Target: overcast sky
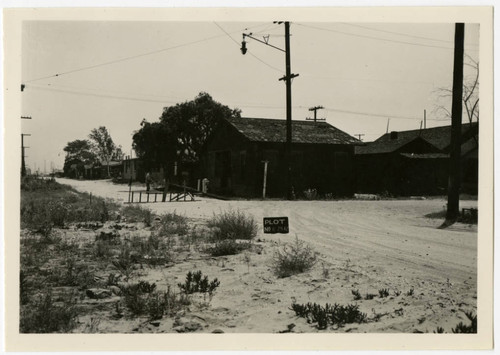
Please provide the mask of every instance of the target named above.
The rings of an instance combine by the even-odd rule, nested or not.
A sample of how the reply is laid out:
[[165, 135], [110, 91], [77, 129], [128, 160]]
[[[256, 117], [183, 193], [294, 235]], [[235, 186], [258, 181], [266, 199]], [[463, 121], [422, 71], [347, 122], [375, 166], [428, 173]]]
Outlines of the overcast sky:
[[[243, 31], [259, 38], [270, 35], [269, 43], [284, 49], [284, 26], [270, 22], [145, 22], [33, 21], [24, 23], [22, 31], [22, 81], [27, 85], [22, 95], [22, 115], [31, 116], [33, 120], [22, 120], [22, 132], [32, 134], [25, 140], [28, 167], [49, 171], [51, 167], [62, 168], [65, 154], [62, 149], [70, 140], [86, 139], [92, 128], [106, 125], [116, 144], [122, 145], [125, 154], [130, 154], [133, 133], [140, 128], [140, 120], [157, 121], [164, 107], [191, 100], [202, 90], [224, 105], [241, 109], [243, 117], [285, 118], [285, 83], [277, 80], [285, 74], [285, 54], [251, 39], [247, 39], [248, 54], [242, 56], [240, 49]], [[454, 24], [307, 23], [291, 22], [291, 72], [299, 75], [292, 83], [293, 120], [302, 120], [313, 115], [308, 109], [320, 105], [324, 107], [317, 115], [332, 125], [352, 135], [364, 134], [363, 141], [373, 141], [385, 132], [390, 117], [390, 130], [418, 129], [427, 109], [427, 127], [449, 125], [451, 120], [442, 113], [434, 112], [438, 103], [436, 89], [452, 86]], [[479, 55], [479, 25], [466, 24], [465, 52], [476, 61]]]

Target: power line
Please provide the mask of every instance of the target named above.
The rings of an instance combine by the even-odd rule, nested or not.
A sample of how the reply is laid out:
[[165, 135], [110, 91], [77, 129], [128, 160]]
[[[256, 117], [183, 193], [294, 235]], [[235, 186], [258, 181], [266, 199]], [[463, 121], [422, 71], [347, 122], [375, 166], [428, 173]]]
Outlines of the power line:
[[[402, 36], [419, 39], [429, 40], [434, 41], [451, 44], [454, 42], [452, 41], [433, 38], [421, 36], [417, 36], [398, 32], [379, 29], [374, 28], [357, 24], [347, 23], [342, 23], [342, 24], [350, 26], [362, 28], [367, 29], [373, 31], [392, 34]], [[475, 44], [470, 44], [472, 46], [477, 46], [475, 47], [479, 46]]]
[[376, 40], [402, 44], [418, 46], [434, 48], [443, 49], [453, 50], [453, 47], [446, 47], [426, 44], [422, 44], [413, 42], [409, 42], [396, 40], [387, 39], [379, 37], [370, 36], [366, 35], [356, 34], [348, 32], [331, 29], [315, 26], [296, 23], [297, 25], [314, 29], [331, 32], [355, 37], [366, 38]]
[[[100, 67], [118, 63], [126, 61], [155, 54], [187, 46], [200, 43], [218, 38], [224, 37], [222, 35], [214, 36], [177, 45], [153, 51], [131, 56], [126, 57], [98, 64], [83, 67], [59, 73], [25, 81], [24, 80], [24, 84], [45, 79], [51, 78], [82, 71], [93, 69]], [[253, 27], [259, 27], [265, 25], [263, 24]], [[235, 33], [241, 32], [241, 30], [233, 32]]]
[[176, 102], [169, 101], [165, 100], [159, 100], [147, 99], [131, 97], [118, 96], [105, 94], [100, 94], [90, 93], [73, 90], [68, 90], [53, 88], [30, 85], [33, 89], [40, 90], [58, 92], [66, 93], [70, 94], [97, 97], [126, 100], [135, 101], [139, 101], [159, 103], [164, 103], [162, 104], [168, 103], [175, 104]]
[[[144, 98], [113, 95], [96, 93], [97, 92], [92, 93], [75, 90], [67, 90], [54, 87], [47, 87], [34, 84], [29, 84], [32, 89], [40, 90], [58, 92], [76, 95], [93, 96], [91, 97], [106, 98], [124, 100], [149, 102], [167, 104], [175, 104], [179, 101], [173, 101], [170, 99], [159, 100]], [[382, 113], [364, 112], [331, 108], [325, 107], [326, 111], [334, 112], [375, 117], [400, 119], [413, 120], [421, 120], [421, 117], [412, 117], [395, 115]], [[261, 104], [246, 103], [231, 103], [235, 106], [239, 108], [257, 108], [278, 110], [282, 110], [283, 106], [277, 106]], [[309, 109], [309, 108], [302, 106], [294, 106], [293, 109]], [[443, 121], [446, 119], [426, 119], [433, 121]], [[231, 104], [229, 101], [228, 104]]]
[[355, 111], [348, 110], [344, 110], [329, 108], [325, 108], [326, 111], [330, 111], [343, 113], [350, 114], [355, 114], [360, 115], [377, 117], [386, 118], [405, 119], [410, 120], [421, 120], [421, 118], [419, 117], [412, 117], [402, 116], [387, 114], [374, 113]]
[[127, 91], [104, 89], [97, 90], [94, 88], [90, 88], [88, 87], [59, 84], [59, 83], [55, 85], [48, 83], [46, 84], [30, 84], [29, 87], [34, 88], [45, 90], [54, 88], [60, 91], [68, 89], [78, 93], [83, 92], [89, 92], [98, 95], [102, 94], [106, 95], [113, 94], [122, 94], [130, 96], [131, 95], [136, 98], [143, 97], [147, 97], [152, 99], [157, 98], [160, 100], [186, 100], [186, 97], [171, 96], [157, 95], [149, 93], [140, 93]]

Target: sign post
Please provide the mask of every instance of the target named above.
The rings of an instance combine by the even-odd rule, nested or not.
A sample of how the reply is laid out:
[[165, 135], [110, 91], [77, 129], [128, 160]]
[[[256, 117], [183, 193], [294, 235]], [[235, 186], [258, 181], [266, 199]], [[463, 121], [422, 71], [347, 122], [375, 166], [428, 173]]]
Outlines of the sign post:
[[288, 234], [289, 232], [289, 228], [288, 217], [264, 217], [263, 221], [264, 225], [264, 233], [269, 233], [273, 234], [278, 233]]

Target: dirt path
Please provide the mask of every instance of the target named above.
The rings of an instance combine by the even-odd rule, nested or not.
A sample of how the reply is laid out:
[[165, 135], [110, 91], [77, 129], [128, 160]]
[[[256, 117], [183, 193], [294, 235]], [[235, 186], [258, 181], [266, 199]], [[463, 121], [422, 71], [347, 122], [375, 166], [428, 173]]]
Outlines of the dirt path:
[[[423, 331], [431, 331], [437, 325], [451, 327], [464, 318], [462, 311], [476, 309], [477, 277], [477, 226], [458, 224], [445, 230], [436, 229], [442, 221], [423, 217], [429, 213], [441, 211], [446, 203], [445, 199], [413, 200], [354, 201], [225, 201], [201, 198], [195, 202], [155, 203], [141, 204], [159, 214], [175, 211], [193, 220], [204, 220], [223, 210], [236, 209], [254, 216], [259, 223], [258, 237], [274, 243], [292, 241], [296, 235], [320, 253], [322, 262], [312, 274], [299, 276], [288, 279], [267, 280], [269, 268], [264, 264], [247, 274], [244, 286], [254, 290], [251, 302], [243, 297], [245, 290], [234, 288], [215, 298], [211, 306], [220, 311], [234, 307], [242, 310], [239, 315], [231, 314], [231, 320], [239, 324], [232, 331], [276, 331], [276, 327], [285, 327], [281, 313], [275, 321], [268, 319], [272, 307], [273, 313], [282, 300], [296, 299], [302, 302], [328, 302], [334, 293], [338, 300], [352, 301], [351, 289], [358, 289], [363, 295], [384, 288], [406, 292], [414, 288], [415, 296], [393, 303], [378, 301], [364, 301], [362, 307], [368, 312], [374, 309], [392, 315], [375, 327], [371, 324], [361, 325], [355, 331], [410, 331], [422, 323]], [[82, 181], [58, 179], [60, 183], [71, 185], [78, 190], [122, 202], [126, 201], [128, 187], [124, 185], [114, 185], [107, 181]], [[290, 234], [263, 234], [261, 220], [267, 216], [288, 216], [290, 221]], [[224, 266], [245, 273], [248, 267], [232, 259]], [[333, 271], [328, 281], [318, 282], [321, 277], [321, 268]], [[405, 317], [395, 317], [393, 313], [397, 307], [405, 307]], [[237, 276], [224, 278], [220, 276], [225, 285], [237, 282]], [[476, 207], [477, 201], [461, 201], [461, 207]], [[311, 331], [309, 325], [303, 325], [302, 331]], [[144, 186], [133, 186], [137, 191]]]

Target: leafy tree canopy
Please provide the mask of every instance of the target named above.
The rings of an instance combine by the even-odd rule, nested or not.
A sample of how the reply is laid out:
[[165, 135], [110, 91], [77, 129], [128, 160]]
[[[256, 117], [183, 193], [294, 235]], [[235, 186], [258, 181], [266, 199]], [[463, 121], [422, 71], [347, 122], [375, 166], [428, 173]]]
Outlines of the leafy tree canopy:
[[68, 172], [72, 164], [82, 165], [87, 164], [92, 164], [98, 161], [98, 157], [93, 151], [91, 143], [87, 140], [73, 140], [75, 141], [68, 142], [65, 148], [63, 149], [66, 153], [64, 168], [64, 172]]
[[139, 157], [145, 161], [146, 165], [157, 164], [165, 165], [167, 161], [174, 159], [184, 163], [197, 162], [203, 146], [212, 132], [224, 118], [240, 118], [240, 109], [232, 109], [216, 101], [207, 93], [201, 92], [194, 100], [180, 103], [170, 107], [165, 107], [159, 121], [152, 123], [142, 120], [141, 129], [133, 135], [133, 147]]

